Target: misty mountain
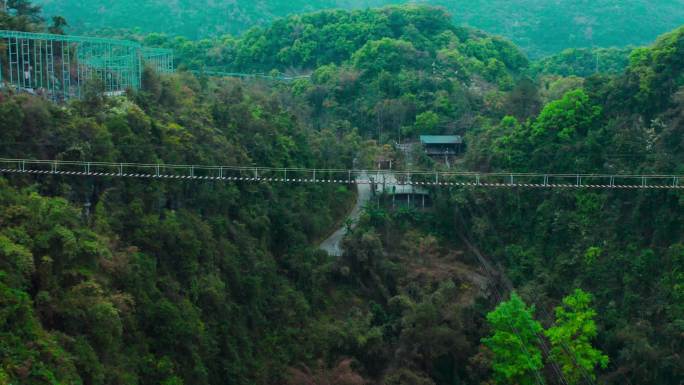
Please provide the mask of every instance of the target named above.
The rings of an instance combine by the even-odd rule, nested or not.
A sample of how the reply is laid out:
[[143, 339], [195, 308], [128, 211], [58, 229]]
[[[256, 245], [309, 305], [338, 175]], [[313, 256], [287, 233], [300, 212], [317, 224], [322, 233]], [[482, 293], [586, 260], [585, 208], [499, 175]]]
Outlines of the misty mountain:
[[66, 16], [72, 26], [71, 32], [86, 33], [105, 27], [114, 28], [138, 28], [143, 32], [162, 32], [196, 38], [228, 34], [239, 34], [250, 28], [290, 14], [330, 8], [363, 8], [402, 3], [425, 3], [445, 7], [453, 16], [456, 24], [465, 24], [507, 37], [520, 46], [533, 58], [559, 52], [566, 48], [599, 46], [604, 47], [618, 47], [647, 44], [659, 35], [684, 23], [684, 0], [647, 1], [643, 0], [582, 0], [578, 1], [562, 0], [555, 1], [539, 0], [423, 0], [416, 1], [392, 0], [214, 0], [203, 2], [184, 0], [169, 1], [151, 0], [42, 0], [46, 14]]

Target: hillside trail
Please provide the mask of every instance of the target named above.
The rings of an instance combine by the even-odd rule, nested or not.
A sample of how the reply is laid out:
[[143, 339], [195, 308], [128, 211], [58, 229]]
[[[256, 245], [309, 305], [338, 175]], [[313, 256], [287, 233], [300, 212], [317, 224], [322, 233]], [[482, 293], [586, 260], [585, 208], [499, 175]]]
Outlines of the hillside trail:
[[[347, 217], [342, 226], [329, 237], [320, 244], [319, 248], [325, 251], [332, 256], [342, 256], [342, 249], [341, 244], [343, 239], [347, 233], [347, 223], [351, 223], [351, 229], [355, 228], [360, 218], [363, 209], [367, 202], [370, 201], [372, 195], [371, 190], [371, 185], [366, 183], [359, 183], [357, 186], [357, 199], [355, 205]], [[361, 174], [361, 179], [367, 179], [367, 173]]]

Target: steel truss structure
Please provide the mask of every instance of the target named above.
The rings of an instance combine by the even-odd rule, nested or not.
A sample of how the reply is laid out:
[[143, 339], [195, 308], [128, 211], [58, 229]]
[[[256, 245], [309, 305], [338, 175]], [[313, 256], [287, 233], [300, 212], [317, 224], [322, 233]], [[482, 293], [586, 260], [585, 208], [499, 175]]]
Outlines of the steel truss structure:
[[125, 92], [128, 88], [137, 89], [141, 86], [142, 65], [151, 65], [160, 73], [169, 73], [174, 71], [173, 62], [173, 52], [169, 50], [144, 48], [138, 42], [92, 37], [73, 36], [0, 30], [0, 85], [12, 87], [19, 91], [42, 95], [56, 102], [82, 97], [89, 81], [98, 80], [104, 88], [105, 93], [111, 95]]
[[554, 174], [550, 173], [481, 173], [426, 171], [351, 170], [331, 169], [278, 168], [250, 166], [221, 166], [125, 163], [18, 159], [0, 159], [0, 174], [22, 174], [105, 177], [141, 178], [173, 180], [257, 182], [298, 183], [375, 184], [390, 183], [396, 185], [448, 187], [521, 188], [566, 189], [651, 189], [684, 190], [683, 175]]
[[150, 48], [146, 47], [142, 49], [142, 58], [144, 63], [153, 67], [157, 73], [164, 74], [172, 73], [175, 71], [174, 62], [173, 51], [169, 49], [155, 48]]

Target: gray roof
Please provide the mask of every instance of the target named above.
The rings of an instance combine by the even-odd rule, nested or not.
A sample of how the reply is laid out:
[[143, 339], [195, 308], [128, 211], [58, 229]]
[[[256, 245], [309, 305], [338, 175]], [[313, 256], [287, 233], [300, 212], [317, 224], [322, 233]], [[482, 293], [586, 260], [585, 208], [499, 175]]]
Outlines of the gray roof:
[[458, 135], [421, 135], [420, 138], [422, 144], [463, 144], [463, 138]]

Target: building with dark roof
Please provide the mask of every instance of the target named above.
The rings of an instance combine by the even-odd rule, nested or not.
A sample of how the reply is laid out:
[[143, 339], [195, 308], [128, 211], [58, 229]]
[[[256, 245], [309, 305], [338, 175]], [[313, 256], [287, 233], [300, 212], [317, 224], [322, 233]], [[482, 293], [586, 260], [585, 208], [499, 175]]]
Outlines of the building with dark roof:
[[420, 140], [425, 150], [425, 153], [429, 156], [454, 156], [460, 154], [463, 149], [463, 138], [458, 135], [421, 135]]

